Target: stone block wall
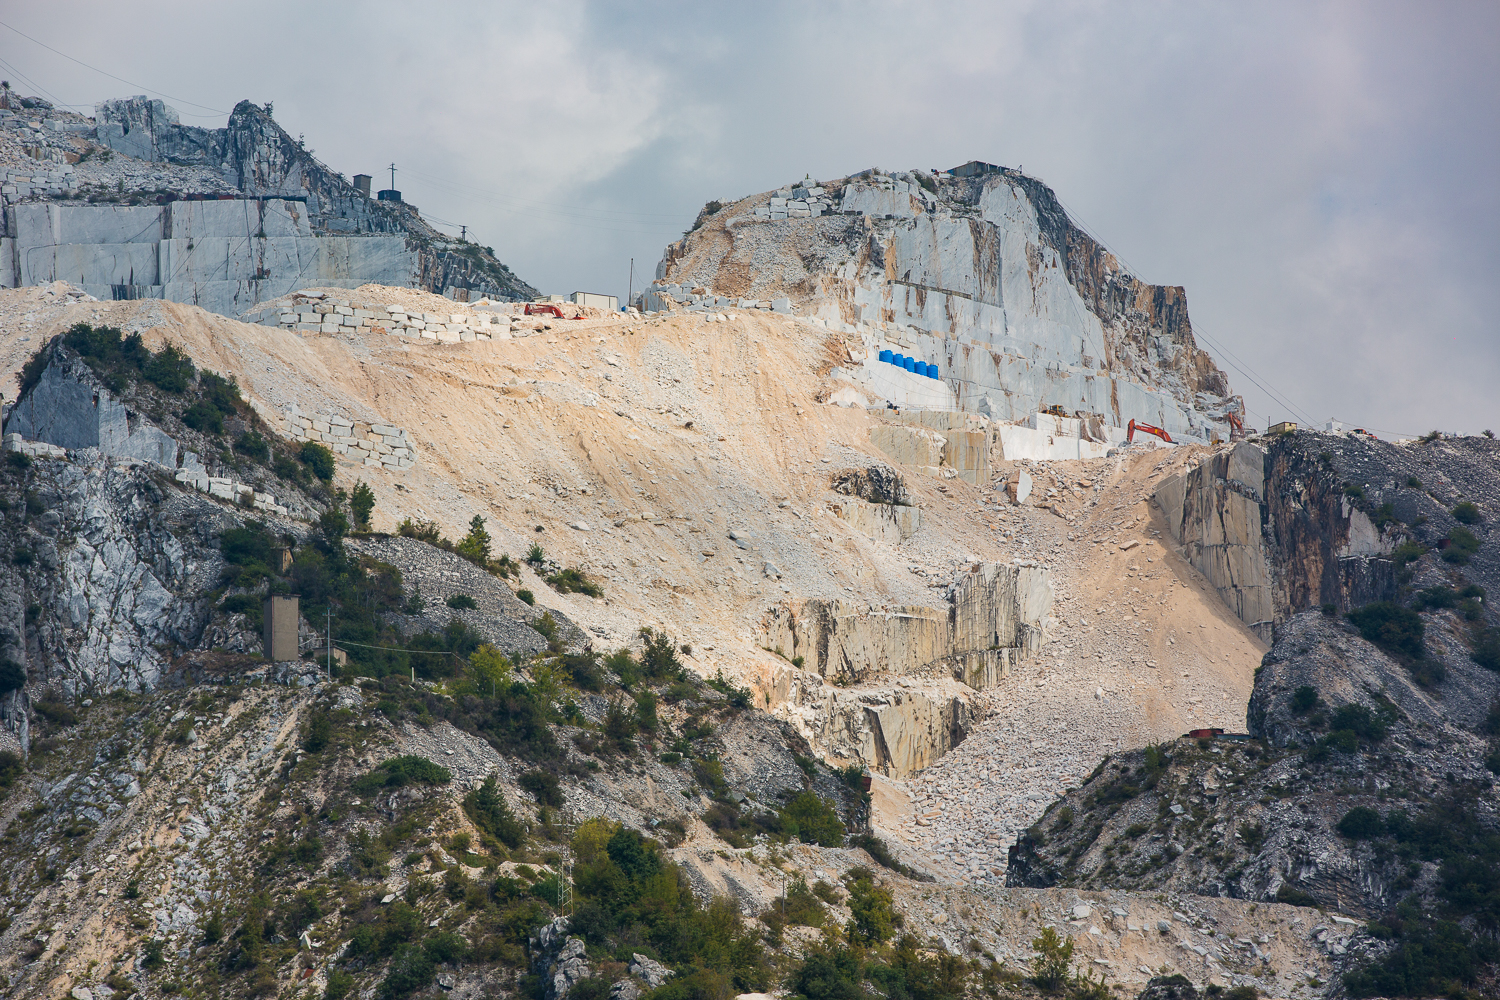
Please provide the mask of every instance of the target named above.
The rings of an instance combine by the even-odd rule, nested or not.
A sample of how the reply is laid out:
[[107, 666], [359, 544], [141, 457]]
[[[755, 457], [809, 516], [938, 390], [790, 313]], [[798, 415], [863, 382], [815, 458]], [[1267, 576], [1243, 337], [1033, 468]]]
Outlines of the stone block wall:
[[337, 454], [368, 467], [379, 467], [394, 471], [409, 469], [415, 462], [416, 452], [404, 428], [382, 423], [352, 419], [336, 413], [304, 414], [294, 404], [286, 413], [286, 433], [295, 440], [321, 442]]
[[530, 330], [513, 330], [508, 313], [482, 307], [456, 312], [434, 313], [403, 310], [399, 307], [373, 305], [364, 309], [349, 299], [334, 298], [321, 293], [293, 296], [290, 302], [247, 313], [241, 317], [246, 321], [293, 331], [306, 336], [327, 336], [352, 333], [402, 336], [448, 343], [503, 339], [530, 335]]
[[177, 481], [218, 498], [259, 510], [285, 515], [289, 513], [289, 508], [278, 503], [274, 495], [255, 490], [252, 486], [223, 477], [209, 476], [200, 466], [190, 467], [186, 464], [173, 475]]

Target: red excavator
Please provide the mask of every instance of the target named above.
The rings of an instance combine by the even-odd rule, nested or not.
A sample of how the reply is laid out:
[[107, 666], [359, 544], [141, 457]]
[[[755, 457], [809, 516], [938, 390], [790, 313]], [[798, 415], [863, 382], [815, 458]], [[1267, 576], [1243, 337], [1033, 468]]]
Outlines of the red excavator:
[[1175, 443], [1167, 431], [1159, 427], [1138, 422], [1132, 418], [1128, 424], [1127, 445], [1133, 442], [1134, 435], [1137, 430], [1157, 436], [1170, 445]]

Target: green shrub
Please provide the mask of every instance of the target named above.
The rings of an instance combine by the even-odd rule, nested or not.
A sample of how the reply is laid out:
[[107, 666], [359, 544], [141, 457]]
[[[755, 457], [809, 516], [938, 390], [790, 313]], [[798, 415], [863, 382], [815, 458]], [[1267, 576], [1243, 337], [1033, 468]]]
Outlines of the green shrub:
[[415, 755], [404, 755], [387, 760], [354, 782], [354, 791], [364, 794], [371, 794], [383, 788], [393, 788], [417, 784], [436, 785], [450, 783], [452, 775], [449, 770], [423, 757]]
[[844, 843], [845, 829], [832, 805], [810, 791], [804, 790], [792, 798], [780, 811], [783, 828], [806, 843], [815, 843], [825, 847], [839, 847]]
[[332, 719], [328, 711], [316, 711], [310, 717], [301, 742], [302, 749], [310, 753], [316, 753], [326, 748], [332, 737], [333, 727]]
[[1394, 713], [1388, 709], [1377, 714], [1364, 706], [1350, 703], [1340, 706], [1333, 714], [1330, 721], [1330, 728], [1334, 731], [1351, 731], [1359, 738], [1374, 743], [1379, 742], [1386, 734], [1388, 725], [1394, 718]]
[[439, 529], [436, 523], [432, 521], [413, 521], [409, 516], [402, 521], [398, 528], [398, 534], [403, 537], [412, 538], [432, 545], [441, 547], [442, 539]]
[[[933, 881], [932, 877], [915, 871], [897, 860], [884, 840], [871, 834], [851, 834], [848, 839], [849, 847], [864, 849], [871, 858], [883, 867], [899, 873], [915, 881]], [[820, 881], [817, 885], [824, 885]]]
[[1379, 836], [1383, 831], [1384, 825], [1380, 814], [1373, 809], [1361, 805], [1349, 810], [1337, 823], [1338, 832], [1347, 838], [1355, 840], [1369, 839]]
[[435, 973], [434, 963], [425, 950], [416, 944], [408, 944], [402, 946], [396, 953], [391, 962], [386, 976], [379, 988], [377, 995], [381, 1000], [400, 1000], [429, 985]]
[[895, 916], [892, 893], [874, 882], [872, 874], [866, 869], [855, 867], [844, 877], [849, 890], [848, 907], [852, 916], [846, 928], [850, 941], [857, 944], [876, 945], [881, 944], [889, 938], [895, 926]]
[[1461, 523], [1467, 525], [1479, 524], [1483, 519], [1480, 509], [1473, 502], [1465, 501], [1456, 505], [1451, 512], [1452, 516]]
[[686, 671], [677, 657], [677, 648], [669, 634], [646, 627], [640, 630], [640, 635], [645, 641], [640, 660], [641, 675], [648, 681], [673, 681], [682, 679]]
[[179, 394], [185, 391], [194, 378], [195, 370], [193, 363], [184, 352], [173, 343], [167, 342], [161, 351], [155, 353], [142, 367], [142, 373], [146, 379], [165, 392]]
[[485, 519], [476, 513], [471, 520], [468, 534], [456, 545], [455, 553], [478, 566], [487, 568], [490, 561], [491, 544], [492, 540], [485, 527]]
[[581, 593], [593, 598], [602, 597], [603, 593], [602, 587], [585, 576], [576, 568], [569, 567], [547, 577], [546, 582], [560, 593]]
[[1424, 625], [1418, 614], [1393, 602], [1375, 602], [1345, 615], [1355, 625], [1363, 638], [1395, 656], [1412, 660], [1422, 660], [1425, 654]]
[[1124, 830], [1124, 835], [1132, 839], [1138, 838], [1148, 832], [1150, 828], [1148, 824], [1142, 823], [1132, 823]]
[[858, 953], [845, 947], [834, 950], [815, 949], [806, 954], [788, 977], [785, 987], [800, 1000], [866, 1000], [867, 995], [862, 983], [864, 971]]
[[182, 412], [181, 419], [191, 429], [218, 436], [224, 433], [223, 413], [203, 399], [195, 402]]
[[344, 1000], [354, 988], [356, 981], [352, 975], [344, 971], [332, 968], [327, 975], [327, 984], [324, 991], [323, 1000]]
[[444, 603], [451, 609], [460, 610], [475, 610], [478, 606], [474, 598], [466, 594], [459, 593], [449, 596]]
[[1316, 707], [1319, 701], [1319, 697], [1316, 689], [1308, 685], [1302, 685], [1294, 691], [1290, 704], [1290, 710], [1295, 715], [1302, 715], [1306, 714]]
[[1472, 658], [1475, 663], [1491, 671], [1500, 672], [1500, 628], [1490, 627], [1480, 631], [1476, 637], [1472, 654]]
[[555, 808], [561, 808], [565, 802], [557, 776], [550, 772], [539, 769], [535, 769], [522, 774], [518, 781], [522, 789], [532, 794], [538, 804]]
[[529, 606], [534, 606], [535, 602], [534, 594], [528, 589], [523, 588], [516, 591], [516, 597]]
[[1405, 568], [1408, 563], [1418, 560], [1427, 550], [1425, 546], [1415, 541], [1408, 540], [1402, 542], [1396, 546], [1392, 553], [1391, 558], [1398, 571]]
[[526, 837], [526, 829], [510, 809], [498, 785], [496, 777], [492, 774], [477, 788], [471, 791], [463, 800], [463, 809], [472, 822], [483, 831], [513, 850], [521, 846]]
[[1448, 544], [1442, 551], [1441, 556], [1444, 561], [1454, 564], [1463, 565], [1467, 564], [1478, 551], [1480, 547], [1480, 541], [1472, 532], [1463, 527], [1455, 527], [1448, 534]]
[[542, 565], [545, 561], [545, 554], [543, 549], [539, 543], [533, 542], [529, 548], [525, 560], [529, 564], [535, 567]]
[[262, 435], [255, 431], [251, 430], [242, 435], [234, 444], [234, 450], [255, 461], [264, 463], [269, 459], [270, 451], [269, 444]]
[[2, 659], [0, 663], [0, 694], [18, 690], [24, 687], [28, 679], [24, 666], [10, 659]]
[[298, 458], [314, 476], [325, 483], [332, 482], [336, 469], [336, 460], [332, 450], [318, 442], [307, 441], [302, 444], [298, 453]]

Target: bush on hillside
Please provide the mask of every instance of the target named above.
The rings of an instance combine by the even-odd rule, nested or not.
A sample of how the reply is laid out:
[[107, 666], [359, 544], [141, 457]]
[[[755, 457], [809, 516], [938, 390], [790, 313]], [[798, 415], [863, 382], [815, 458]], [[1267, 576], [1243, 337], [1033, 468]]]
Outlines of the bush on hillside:
[[453, 776], [449, 770], [423, 757], [415, 755], [404, 755], [387, 760], [354, 782], [354, 791], [364, 794], [372, 794], [383, 788], [394, 788], [418, 784], [433, 785], [448, 784]]
[[1425, 656], [1424, 625], [1418, 614], [1393, 602], [1375, 602], [1345, 615], [1358, 629], [1362, 637], [1388, 653], [1407, 660], [1420, 660]]
[[1469, 501], [1463, 501], [1455, 506], [1451, 512], [1453, 517], [1461, 523], [1467, 525], [1479, 524], [1482, 520], [1482, 514], [1477, 505]]
[[1462, 527], [1455, 527], [1447, 534], [1448, 545], [1443, 548], [1441, 556], [1444, 561], [1458, 565], [1466, 565], [1479, 550], [1481, 541], [1470, 531]]

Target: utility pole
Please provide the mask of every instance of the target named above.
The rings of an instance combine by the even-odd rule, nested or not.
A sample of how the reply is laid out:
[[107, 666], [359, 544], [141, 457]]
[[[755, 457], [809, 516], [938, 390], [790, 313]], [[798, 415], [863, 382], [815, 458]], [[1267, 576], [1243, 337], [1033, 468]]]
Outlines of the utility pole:
[[391, 189], [394, 190], [395, 184], [394, 175], [397, 169], [394, 165], [394, 163], [391, 163], [389, 168], [391, 176]]
[[630, 258], [630, 268], [626, 304], [628, 308], [630, 306], [633, 295], [633, 258]]
[[461, 224], [461, 240], [466, 240], [466, 226]]

